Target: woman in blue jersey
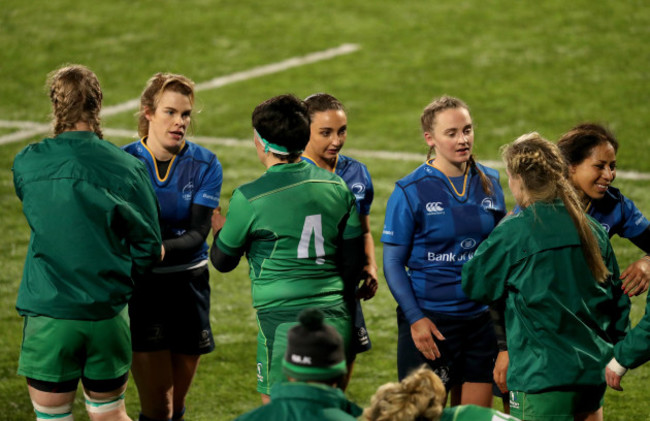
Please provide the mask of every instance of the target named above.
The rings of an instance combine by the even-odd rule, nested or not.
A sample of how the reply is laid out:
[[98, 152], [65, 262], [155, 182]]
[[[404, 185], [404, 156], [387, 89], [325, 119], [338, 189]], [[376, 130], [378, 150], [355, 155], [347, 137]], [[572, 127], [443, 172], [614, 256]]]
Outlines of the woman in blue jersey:
[[616, 157], [618, 142], [612, 133], [601, 124], [585, 123], [575, 127], [563, 135], [558, 141], [558, 145], [569, 167], [569, 178], [578, 193], [586, 212], [603, 225], [610, 238], [615, 234], [628, 239], [646, 254], [628, 266], [621, 274], [624, 290], [630, 296], [639, 295], [646, 291], [650, 282], [650, 223], [630, 199], [624, 196], [618, 189], [611, 186], [616, 177]]
[[125, 150], [145, 163], [161, 207], [161, 230], [165, 255], [163, 261], [148, 274], [136, 280], [136, 288], [130, 304], [130, 311], [133, 348], [133, 374], [139, 393], [141, 404], [140, 420], [182, 420], [185, 409], [185, 399], [198, 366], [200, 355], [211, 352], [215, 347], [209, 320], [210, 293], [206, 237], [211, 227], [211, 213], [218, 206], [222, 181], [221, 164], [212, 152], [184, 139], [189, 128], [194, 100], [194, 83], [184, 76], [158, 73], [151, 78], [141, 96], [139, 119], [139, 132], [141, 140], [125, 146]]
[[[302, 156], [303, 160], [334, 173], [342, 178], [355, 196], [356, 203], [363, 232], [365, 253], [367, 261], [364, 269], [363, 282], [357, 290], [351, 311], [355, 318], [355, 323], [353, 335], [353, 350], [355, 354], [364, 352], [372, 348], [366, 327], [361, 305], [359, 299], [368, 300], [374, 296], [378, 288], [377, 275], [377, 268], [374, 243], [371, 231], [369, 214], [374, 195], [374, 191], [370, 175], [364, 164], [352, 158], [340, 154], [347, 137], [347, 115], [341, 102], [331, 95], [324, 93], [318, 93], [309, 96], [304, 101], [308, 108], [311, 121], [310, 126], [310, 139]], [[351, 375], [352, 363], [347, 374]]]
[[430, 103], [422, 112], [421, 123], [425, 140], [435, 155], [410, 174], [397, 182], [395, 189], [388, 201], [382, 239], [384, 246], [384, 272], [390, 289], [398, 304], [397, 313], [399, 335], [397, 357], [399, 379], [403, 378], [412, 370], [425, 362], [441, 377], [448, 391], [453, 389], [452, 404], [474, 404], [489, 407], [492, 400], [492, 374], [497, 347], [493, 325], [486, 306], [468, 299], [461, 289], [461, 271], [463, 264], [469, 260], [478, 246], [488, 235], [505, 214], [505, 203], [497, 171], [476, 163], [472, 154], [474, 128], [467, 104], [456, 98], [443, 96]]

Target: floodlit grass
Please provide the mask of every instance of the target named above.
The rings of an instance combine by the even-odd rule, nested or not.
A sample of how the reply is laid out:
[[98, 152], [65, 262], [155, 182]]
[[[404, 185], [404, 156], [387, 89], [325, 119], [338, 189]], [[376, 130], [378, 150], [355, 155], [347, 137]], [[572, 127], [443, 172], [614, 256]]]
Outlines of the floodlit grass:
[[[104, 0], [93, 2], [4, 0], [0, 9], [0, 120], [48, 122], [49, 104], [44, 87], [46, 74], [63, 63], [85, 63], [101, 77], [106, 107], [138, 97], [147, 79], [158, 70], [184, 73], [199, 82], [349, 43], [361, 45], [359, 52], [198, 93], [194, 118], [196, 136], [251, 139], [250, 114], [257, 103], [279, 93], [292, 92], [302, 97], [321, 90], [339, 97], [348, 108], [349, 126], [348, 148], [426, 154], [419, 127], [419, 113], [432, 97], [445, 93], [461, 97], [470, 105], [476, 128], [475, 152], [480, 159], [498, 160], [498, 147], [533, 129], [552, 140], [581, 120], [607, 122], [620, 138], [619, 169], [650, 172], [648, 140], [650, 107], [649, 75], [650, 3], [634, 0], [616, 2], [564, 1], [525, 2], [460, 0], [452, 2], [389, 1], [353, 2], [338, 0], [309, 2], [194, 0], [179, 2]], [[260, 404], [255, 388], [255, 323], [245, 262], [239, 268], [228, 274], [210, 273], [213, 292], [211, 319], [218, 349], [204, 357], [188, 399], [188, 420], [227, 420]], [[12, 182], [11, 163], [16, 153], [29, 142], [41, 139], [40, 135], [15, 143], [0, 145], [0, 222], [5, 239], [0, 244], [0, 402], [0, 420], [24, 421], [34, 419], [24, 380], [15, 374], [22, 332], [22, 320], [13, 309], [29, 234]], [[395, 303], [382, 278], [378, 295], [364, 306], [374, 349], [358, 357], [348, 396], [364, 406], [379, 385], [396, 379], [396, 338]], [[629, 372], [623, 380], [624, 392], [607, 391], [604, 416], [608, 420], [647, 419], [650, 412], [646, 389], [650, 376], [650, 365]], [[370, 170], [376, 190], [371, 219], [380, 265], [382, 248], [379, 239], [385, 206], [395, 181], [413, 170], [419, 162], [377, 159], [359, 154]], [[227, 209], [231, 190], [263, 173], [251, 147], [205, 144], [217, 154], [224, 167], [223, 208]], [[615, 183], [650, 216], [647, 181], [619, 180]], [[629, 241], [616, 238], [612, 241], [622, 268], [642, 255]], [[132, 110], [103, 119], [106, 128], [136, 130]], [[136, 387], [131, 383], [127, 393], [127, 409], [133, 418], [139, 413]], [[633, 298], [633, 322], [641, 318], [646, 297]], [[81, 393], [74, 408], [77, 419], [86, 419]], [[0, 138], [14, 131], [2, 126]], [[111, 138], [122, 145], [131, 139]]]

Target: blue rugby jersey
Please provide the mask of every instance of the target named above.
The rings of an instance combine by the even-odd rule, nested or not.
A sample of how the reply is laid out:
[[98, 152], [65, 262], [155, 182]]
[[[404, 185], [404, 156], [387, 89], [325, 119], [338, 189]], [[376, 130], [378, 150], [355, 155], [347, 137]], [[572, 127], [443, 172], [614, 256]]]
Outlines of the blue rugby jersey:
[[[411, 294], [420, 308], [454, 316], [471, 316], [486, 310], [486, 306], [469, 300], [461, 288], [461, 272], [463, 264], [471, 258], [478, 246], [489, 234], [506, 213], [505, 202], [497, 171], [479, 164], [479, 168], [493, 180], [493, 195], [486, 195], [482, 188], [479, 174], [474, 170], [469, 171], [465, 195], [460, 197], [454, 192], [447, 177], [432, 165], [430, 160], [396, 183], [396, 187], [388, 201], [383, 231], [381, 239], [383, 243], [410, 247], [411, 251], [407, 261], [409, 285], [391, 285], [391, 290], [395, 287], [400, 288], [400, 294]], [[398, 303], [406, 314], [420, 313], [410, 311], [398, 299]]]
[[[122, 147], [127, 152], [144, 162], [148, 170], [152, 184], [161, 208], [161, 231], [163, 240], [177, 238], [184, 234], [189, 227], [191, 205], [196, 204], [212, 208], [216, 208], [219, 204], [222, 181], [222, 167], [215, 154], [205, 148], [186, 140], [181, 150], [171, 161], [166, 174], [158, 174], [155, 158], [142, 139]], [[208, 244], [204, 243], [200, 250], [195, 253], [189, 261], [181, 263], [189, 264], [201, 261], [207, 260]], [[159, 266], [173, 265], [178, 266], [180, 262], [163, 262]]]
[[599, 222], [608, 233], [609, 238], [616, 234], [624, 238], [633, 238], [638, 236], [647, 229], [650, 223], [639, 210], [631, 200], [623, 195], [619, 189], [610, 186], [602, 199], [592, 201], [587, 211], [587, 213]]
[[[369, 215], [371, 206], [374, 196], [374, 189], [372, 183], [371, 178], [366, 166], [358, 160], [339, 154], [337, 160], [335, 167], [335, 174], [341, 177], [354, 195], [356, 200], [357, 210], [360, 215]], [[314, 165], [318, 165], [310, 157], [303, 155], [302, 160]]]

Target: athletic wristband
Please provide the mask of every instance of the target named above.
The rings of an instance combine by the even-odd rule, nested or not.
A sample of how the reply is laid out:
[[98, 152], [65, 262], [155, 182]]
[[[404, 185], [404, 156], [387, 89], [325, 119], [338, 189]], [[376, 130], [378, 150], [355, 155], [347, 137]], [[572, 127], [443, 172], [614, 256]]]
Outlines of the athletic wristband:
[[608, 368], [619, 376], [621, 377], [626, 373], [628, 369], [624, 367], [617, 362], [615, 358], [611, 358], [613, 359], [608, 363], [607, 368]]

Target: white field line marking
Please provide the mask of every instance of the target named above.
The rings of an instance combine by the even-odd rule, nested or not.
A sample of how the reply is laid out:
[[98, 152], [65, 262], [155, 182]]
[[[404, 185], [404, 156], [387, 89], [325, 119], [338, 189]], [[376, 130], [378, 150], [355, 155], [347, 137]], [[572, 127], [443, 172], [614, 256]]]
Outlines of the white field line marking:
[[[406, 161], [423, 162], [426, 156], [424, 153], [397, 152], [393, 151], [349, 149], [345, 149], [346, 154], [354, 157], [363, 158], [370, 158], [393, 161]], [[222, 138], [202, 136], [196, 137], [188, 137], [188, 139], [199, 144], [223, 146], [228, 147], [251, 147], [251, 139]], [[139, 139], [137, 134], [134, 130], [104, 128], [103, 132], [108, 137], [130, 138], [134, 140]], [[617, 170], [617, 178], [632, 180], [650, 180], [650, 174], [631, 170], [629, 171]], [[28, 122], [13, 122], [0, 120], [0, 128], [25, 127], [43, 126], [36, 123]], [[485, 165], [494, 168], [501, 168], [505, 167], [501, 161], [487, 160], [479, 160]]]
[[[371, 150], [349, 149], [345, 148], [345, 154], [353, 157], [362, 158], [369, 158], [393, 161], [406, 161], [423, 162], [426, 156], [424, 152], [420, 153], [401, 152], [377, 150]], [[221, 138], [201, 136], [189, 137], [188, 139], [199, 144], [223, 146], [228, 147], [248, 147], [252, 149], [252, 141], [249, 139]], [[137, 134], [134, 130], [104, 128], [103, 132], [108, 137], [130, 138], [134, 140], [139, 139]], [[650, 174], [631, 170], [617, 170], [617, 178], [629, 180], [650, 180]], [[0, 128], [34, 127], [37, 126], [36, 130], [40, 129], [40, 124], [29, 122], [11, 122], [0, 120]], [[492, 168], [503, 169], [504, 165], [501, 161], [487, 160], [480, 160], [481, 163]], [[44, 127], [48, 130], [49, 126]]]
[[[195, 90], [198, 91], [213, 89], [237, 82], [284, 71], [293, 68], [333, 58], [338, 56], [352, 53], [359, 50], [360, 46], [356, 44], [344, 44], [337, 47], [299, 57], [290, 58], [280, 62], [261, 66], [229, 75], [218, 77], [208, 81], [196, 84]], [[49, 129], [48, 125], [36, 123], [17, 122], [23, 126], [8, 126], [12, 122], [4, 121], [0, 121], [0, 127], [17, 127], [23, 130], [0, 137], [0, 144], [4, 144], [23, 140], [36, 135], [46, 133]], [[100, 114], [104, 117], [115, 115], [126, 111], [135, 110], [139, 107], [139, 97], [123, 103], [105, 107]]]

